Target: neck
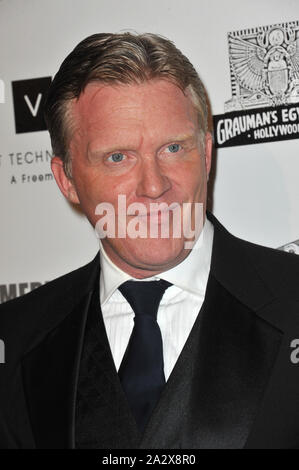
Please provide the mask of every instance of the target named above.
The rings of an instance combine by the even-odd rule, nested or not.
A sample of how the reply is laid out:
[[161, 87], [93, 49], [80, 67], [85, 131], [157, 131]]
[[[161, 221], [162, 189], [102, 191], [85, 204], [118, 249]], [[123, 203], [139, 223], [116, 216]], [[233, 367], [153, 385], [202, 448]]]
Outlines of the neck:
[[184, 249], [180, 252], [178, 256], [171, 260], [166, 263], [157, 265], [147, 265], [128, 263], [124, 258], [120, 257], [118, 253], [115, 252], [111, 246], [107, 246], [102, 242], [104, 249], [105, 253], [111, 262], [115, 264], [119, 269], [126, 273], [130, 276], [136, 279], [142, 279], [159, 275], [159, 274], [168, 270], [176, 266], [182, 262], [189, 255], [191, 251], [190, 249]]

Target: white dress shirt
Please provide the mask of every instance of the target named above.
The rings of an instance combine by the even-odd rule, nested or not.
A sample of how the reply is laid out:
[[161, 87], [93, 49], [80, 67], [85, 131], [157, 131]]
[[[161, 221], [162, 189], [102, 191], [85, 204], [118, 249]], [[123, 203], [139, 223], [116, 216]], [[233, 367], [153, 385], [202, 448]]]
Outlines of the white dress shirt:
[[[147, 281], [163, 279], [173, 284], [165, 291], [158, 310], [157, 319], [162, 334], [165, 379], [168, 379], [189, 335], [203, 303], [210, 269], [214, 229], [212, 223], [206, 219], [203, 229], [190, 254], [178, 265], [158, 275], [141, 280]], [[100, 284], [100, 301], [107, 335], [115, 365], [118, 371], [134, 325], [134, 311], [118, 289], [121, 284], [130, 279], [140, 281], [140, 279], [135, 279], [117, 267], [110, 259], [106, 253], [100, 240], [100, 261], [101, 265]]]

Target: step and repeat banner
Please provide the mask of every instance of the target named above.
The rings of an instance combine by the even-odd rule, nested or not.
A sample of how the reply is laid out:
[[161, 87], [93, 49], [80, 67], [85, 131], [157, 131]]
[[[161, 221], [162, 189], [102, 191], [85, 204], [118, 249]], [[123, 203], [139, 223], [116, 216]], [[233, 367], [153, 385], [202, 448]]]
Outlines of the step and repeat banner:
[[185, 0], [125, 0], [0, 0], [0, 214], [1, 220], [0, 243], [0, 303], [28, 292], [58, 276], [87, 263], [98, 251], [98, 241], [92, 228], [83, 216], [66, 202], [57, 187], [50, 168], [51, 147], [42, 112], [45, 93], [62, 60], [78, 42], [88, 35], [99, 32], [153, 32], [170, 38], [196, 67], [206, 87], [210, 102], [215, 149], [210, 188], [209, 204], [215, 214], [232, 233], [253, 242], [299, 254], [299, 0]]

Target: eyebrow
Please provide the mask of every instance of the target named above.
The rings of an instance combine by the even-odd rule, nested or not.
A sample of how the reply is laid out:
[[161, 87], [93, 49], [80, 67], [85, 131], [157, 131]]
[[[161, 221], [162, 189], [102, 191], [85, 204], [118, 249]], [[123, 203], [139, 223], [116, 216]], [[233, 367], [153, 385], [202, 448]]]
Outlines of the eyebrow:
[[[168, 139], [167, 138], [167, 142], [182, 142], [180, 143], [187, 142], [193, 142], [195, 143], [197, 139], [197, 135], [195, 134], [184, 134], [180, 136], [176, 136], [172, 138]], [[164, 143], [163, 145], [165, 145]]]

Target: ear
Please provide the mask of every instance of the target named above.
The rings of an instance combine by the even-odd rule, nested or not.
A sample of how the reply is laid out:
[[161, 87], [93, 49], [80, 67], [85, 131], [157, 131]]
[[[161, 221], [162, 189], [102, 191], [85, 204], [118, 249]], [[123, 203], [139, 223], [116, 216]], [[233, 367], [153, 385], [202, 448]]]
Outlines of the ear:
[[212, 155], [213, 141], [212, 136], [210, 132], [207, 132], [205, 138], [205, 161], [206, 165], [207, 177], [209, 177], [210, 169], [211, 171]]
[[61, 191], [64, 196], [72, 203], [76, 204], [80, 204], [76, 189], [72, 182], [66, 175], [64, 169], [62, 158], [54, 156], [51, 161], [51, 167], [55, 180]]

